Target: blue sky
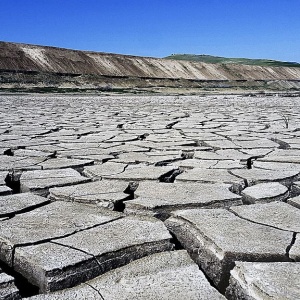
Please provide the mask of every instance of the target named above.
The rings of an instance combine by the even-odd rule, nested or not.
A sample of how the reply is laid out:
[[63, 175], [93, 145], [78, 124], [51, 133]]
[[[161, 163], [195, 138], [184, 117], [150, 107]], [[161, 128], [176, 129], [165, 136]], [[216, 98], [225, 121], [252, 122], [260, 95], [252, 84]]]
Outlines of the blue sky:
[[214, 55], [232, 57], [265, 58], [300, 62], [300, 0], [174, 0], [0, 0], [0, 40], [62, 47], [76, 49], [137, 55], [144, 56], [162, 57], [175, 53], [209, 54]]

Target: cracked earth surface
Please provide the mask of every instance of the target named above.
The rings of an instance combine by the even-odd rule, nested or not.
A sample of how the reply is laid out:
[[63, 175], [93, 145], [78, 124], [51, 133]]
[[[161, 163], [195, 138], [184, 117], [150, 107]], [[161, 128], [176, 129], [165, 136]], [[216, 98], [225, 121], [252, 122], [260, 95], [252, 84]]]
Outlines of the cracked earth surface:
[[0, 101], [0, 299], [181, 299], [300, 299], [300, 97], [248, 97], [235, 95], [202, 97], [198, 96], [113, 96], [107, 97], [50, 95], [44, 96], [32, 95], [1, 96]]

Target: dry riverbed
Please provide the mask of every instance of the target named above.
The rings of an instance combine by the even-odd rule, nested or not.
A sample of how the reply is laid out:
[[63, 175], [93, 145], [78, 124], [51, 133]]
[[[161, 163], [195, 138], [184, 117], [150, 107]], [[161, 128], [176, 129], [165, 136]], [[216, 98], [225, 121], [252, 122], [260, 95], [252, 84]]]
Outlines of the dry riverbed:
[[261, 96], [249, 97], [234, 95], [220, 96], [126, 96], [0, 95], [0, 299], [111, 299], [248, 299], [300, 299], [300, 97]]

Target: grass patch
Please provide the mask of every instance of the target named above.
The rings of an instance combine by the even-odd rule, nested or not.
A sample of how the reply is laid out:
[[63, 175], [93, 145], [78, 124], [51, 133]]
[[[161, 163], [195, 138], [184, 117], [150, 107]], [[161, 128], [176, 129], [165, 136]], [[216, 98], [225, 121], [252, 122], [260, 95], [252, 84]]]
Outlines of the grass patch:
[[165, 57], [165, 59], [183, 60], [188, 61], [192, 61], [208, 63], [217, 64], [233, 64], [248, 65], [259, 66], [284, 67], [300, 67], [300, 64], [296, 62], [289, 62], [273, 60], [263, 59], [259, 59], [237, 58], [230, 58], [214, 56], [206, 55], [184, 54], [175, 54]]

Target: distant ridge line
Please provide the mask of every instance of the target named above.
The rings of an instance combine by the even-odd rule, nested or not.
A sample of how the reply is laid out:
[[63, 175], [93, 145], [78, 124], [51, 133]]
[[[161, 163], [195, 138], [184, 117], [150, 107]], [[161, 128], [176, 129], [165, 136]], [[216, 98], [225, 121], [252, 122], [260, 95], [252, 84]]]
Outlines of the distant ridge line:
[[300, 64], [296, 62], [283, 61], [267, 59], [260, 59], [238, 58], [230, 58], [219, 56], [215, 56], [203, 54], [198, 55], [196, 54], [173, 54], [164, 58], [169, 59], [170, 59], [190, 61], [209, 63], [216, 64], [214, 63], [227, 64], [234, 64], [249, 65], [262, 66], [285, 67], [300, 67]]
[[[267, 66], [231, 63], [217, 63], [177, 59], [172, 55], [172, 59], [147, 57], [100, 52], [75, 50], [56, 47], [34, 45], [19, 43], [0, 42], [0, 90], [21, 91], [32, 89], [43, 91], [76, 91], [80, 90], [107, 91], [142, 93], [151, 91], [151, 93], [179, 93], [218, 90], [226, 91], [231, 89], [246, 90], [288, 90], [295, 91], [300, 89], [300, 68], [288, 66]], [[213, 56], [205, 56], [209, 58]]]

